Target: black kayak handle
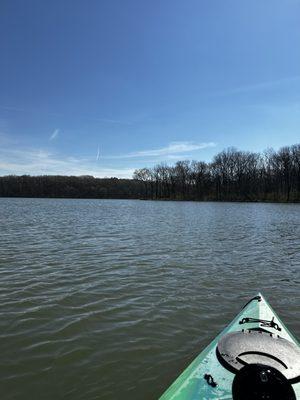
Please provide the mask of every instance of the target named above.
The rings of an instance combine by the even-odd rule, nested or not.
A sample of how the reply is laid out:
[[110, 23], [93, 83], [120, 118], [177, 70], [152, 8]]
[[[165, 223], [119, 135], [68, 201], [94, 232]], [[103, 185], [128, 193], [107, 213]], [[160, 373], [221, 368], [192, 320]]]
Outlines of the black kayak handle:
[[259, 303], [261, 300], [261, 296], [257, 295], [259, 296], [256, 296], [252, 298], [246, 303], [242, 309], [243, 309], [250, 303], [255, 300], [257, 300]]

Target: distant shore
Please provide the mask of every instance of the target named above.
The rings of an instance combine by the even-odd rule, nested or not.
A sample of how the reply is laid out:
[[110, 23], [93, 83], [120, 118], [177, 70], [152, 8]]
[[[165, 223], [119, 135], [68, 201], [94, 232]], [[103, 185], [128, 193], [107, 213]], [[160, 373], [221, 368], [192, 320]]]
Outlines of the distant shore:
[[300, 203], [300, 196], [296, 197], [296, 193], [288, 199], [277, 193], [269, 193], [267, 197], [247, 198], [243, 197], [239, 198], [234, 195], [229, 193], [221, 198], [207, 197], [198, 198], [189, 194], [173, 197], [167, 197], [151, 196], [145, 197], [145, 188], [143, 182], [133, 179], [103, 178], [96, 178], [89, 176], [83, 176], [79, 177], [71, 176], [31, 176], [25, 175], [21, 176], [12, 175], [0, 177], [0, 198], [13, 198], [78, 199], [104, 199], [152, 201], [174, 201], [181, 202], [185, 201], [196, 202], [214, 202], [273, 203]]
[[174, 164], [169, 165], [162, 163], [151, 168], [136, 169], [132, 179], [104, 178], [97, 178], [88, 175], [80, 176], [46, 175], [41, 176], [17, 175], [0, 176], [0, 197], [72, 198], [109, 199], [126, 199], [188, 201], [270, 202], [291, 203], [300, 203], [300, 144], [283, 147], [277, 151], [269, 150], [262, 154], [237, 150], [233, 148], [226, 149], [216, 155], [210, 163], [199, 161], [178, 161]]

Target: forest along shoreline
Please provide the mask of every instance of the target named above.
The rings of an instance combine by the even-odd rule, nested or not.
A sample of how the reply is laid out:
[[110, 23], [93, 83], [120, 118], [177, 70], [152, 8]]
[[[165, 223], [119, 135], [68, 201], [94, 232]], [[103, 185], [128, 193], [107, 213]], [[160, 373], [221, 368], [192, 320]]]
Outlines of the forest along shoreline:
[[95, 178], [91, 176], [72, 176], [52, 175], [34, 176], [24, 175], [20, 176], [10, 175], [0, 177], [0, 197], [76, 198], [174, 200], [209, 201], [283, 202], [300, 202], [300, 144], [283, 147], [276, 152], [271, 149], [261, 153], [242, 151], [232, 148], [224, 150], [216, 155], [210, 163], [199, 161], [179, 161], [172, 165], [162, 163], [151, 168], [136, 169], [132, 179], [104, 178]]

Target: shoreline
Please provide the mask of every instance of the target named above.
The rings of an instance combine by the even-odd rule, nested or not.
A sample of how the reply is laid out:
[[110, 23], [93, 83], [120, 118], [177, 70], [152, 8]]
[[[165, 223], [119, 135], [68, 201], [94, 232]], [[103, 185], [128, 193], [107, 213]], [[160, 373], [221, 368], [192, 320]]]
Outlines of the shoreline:
[[290, 201], [282, 200], [264, 200], [260, 199], [252, 200], [240, 200], [242, 199], [233, 200], [225, 199], [221, 200], [211, 199], [213, 200], [206, 199], [202, 200], [196, 199], [168, 199], [164, 198], [158, 199], [134, 198], [122, 197], [79, 197], [57, 196], [30, 196], [26, 195], [22, 196], [10, 196], [0, 196], [0, 199], [41, 199], [78, 200], [117, 200], [140, 201], [166, 202], [178, 202], [201, 203], [251, 203], [274, 204], [300, 204], [300, 200], [288, 200]]

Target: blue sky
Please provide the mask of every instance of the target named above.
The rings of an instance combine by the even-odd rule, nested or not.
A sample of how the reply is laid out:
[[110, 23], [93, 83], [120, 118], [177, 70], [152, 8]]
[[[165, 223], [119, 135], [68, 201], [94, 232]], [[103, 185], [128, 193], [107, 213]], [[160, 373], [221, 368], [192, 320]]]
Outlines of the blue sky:
[[61, 174], [130, 177], [135, 169], [165, 161], [171, 163], [181, 159], [211, 160], [214, 154], [229, 146], [247, 150], [260, 151], [300, 142], [300, 0], [151, 0], [81, 0], [1, 0], [0, 5], [0, 40], [1, 48], [0, 73], [0, 174]]

